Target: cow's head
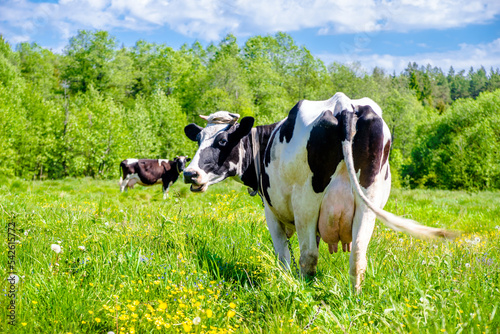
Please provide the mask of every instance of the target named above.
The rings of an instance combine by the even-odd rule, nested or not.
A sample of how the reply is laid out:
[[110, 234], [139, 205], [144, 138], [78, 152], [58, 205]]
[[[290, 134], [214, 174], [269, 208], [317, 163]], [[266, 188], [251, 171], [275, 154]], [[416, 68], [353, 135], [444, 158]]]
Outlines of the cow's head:
[[230, 176], [235, 176], [241, 174], [241, 164], [245, 153], [239, 144], [242, 138], [250, 133], [255, 120], [251, 117], [243, 117], [240, 123], [236, 123], [240, 115], [222, 111], [220, 111], [209, 116], [199, 116], [208, 121], [207, 127], [203, 128], [193, 123], [186, 126], [184, 130], [188, 138], [194, 141], [198, 142], [198, 149], [191, 163], [188, 168], [184, 170], [184, 179], [185, 183], [191, 183], [191, 191], [196, 192], [202, 192], [206, 190], [209, 185], [219, 182]]
[[183, 172], [185, 168], [187, 162], [191, 161], [191, 158], [189, 158], [185, 156], [178, 156], [174, 159], [174, 163], [176, 168], [179, 173], [179, 174]]

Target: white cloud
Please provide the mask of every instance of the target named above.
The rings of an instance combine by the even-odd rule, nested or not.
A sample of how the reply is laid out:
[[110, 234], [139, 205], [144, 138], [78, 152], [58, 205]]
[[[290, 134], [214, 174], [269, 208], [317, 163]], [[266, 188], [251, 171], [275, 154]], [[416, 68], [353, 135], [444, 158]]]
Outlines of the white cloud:
[[367, 55], [362, 55], [354, 53], [336, 54], [327, 54], [315, 55], [321, 58], [327, 65], [333, 62], [346, 63], [351, 63], [358, 62], [365, 70], [370, 71], [376, 66], [383, 68], [390, 73], [394, 71], [398, 74], [405, 69], [410, 62], [415, 62], [419, 65], [426, 66], [429, 64], [434, 67], [440, 67], [446, 74], [451, 65], [454, 67], [455, 71], [464, 70], [468, 71], [472, 66], [476, 69], [483, 65], [488, 72], [492, 68], [496, 69], [500, 67], [500, 38], [489, 43], [473, 45], [469, 44], [460, 44], [459, 49], [445, 52], [434, 52], [422, 53], [409, 56], [395, 56], [386, 54], [382, 55], [377, 54]]
[[209, 0], [61, 0], [57, 3], [32, 3], [28, 0], [5, 0], [0, 5], [0, 21], [3, 27], [17, 28], [17, 33], [10, 29], [7, 38], [17, 40], [30, 36], [38, 29], [61, 28], [64, 35], [73, 34], [79, 29], [129, 29], [135, 31], [147, 30], [165, 26], [185, 35], [211, 41], [217, 40], [230, 31], [238, 36], [244, 36], [282, 31], [295, 31], [306, 28], [317, 29], [319, 34], [388, 31], [408, 31], [418, 29], [441, 29], [483, 23], [493, 20], [500, 12], [500, 0], [395, 0]]

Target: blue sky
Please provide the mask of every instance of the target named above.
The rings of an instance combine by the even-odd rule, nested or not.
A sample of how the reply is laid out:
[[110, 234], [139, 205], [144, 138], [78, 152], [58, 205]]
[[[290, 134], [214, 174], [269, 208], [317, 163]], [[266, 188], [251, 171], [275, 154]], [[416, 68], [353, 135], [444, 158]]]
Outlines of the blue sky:
[[289, 33], [298, 45], [304, 46], [328, 65], [332, 62], [349, 63], [355, 62], [368, 72], [376, 66], [384, 68], [389, 73], [402, 71], [409, 62], [441, 67], [446, 73], [451, 65], [457, 70], [483, 66], [487, 69], [500, 67], [500, 0], [260, 0], [0, 0], [0, 34], [13, 45], [22, 42], [33, 42], [61, 53], [71, 37], [76, 35], [79, 29], [105, 29], [127, 46], [133, 46], [138, 39], [159, 43], [164, 43], [177, 49], [184, 43], [191, 44], [196, 40], [205, 45], [218, 42], [228, 33], [234, 34], [242, 45], [249, 36], [274, 34], [279, 31]]

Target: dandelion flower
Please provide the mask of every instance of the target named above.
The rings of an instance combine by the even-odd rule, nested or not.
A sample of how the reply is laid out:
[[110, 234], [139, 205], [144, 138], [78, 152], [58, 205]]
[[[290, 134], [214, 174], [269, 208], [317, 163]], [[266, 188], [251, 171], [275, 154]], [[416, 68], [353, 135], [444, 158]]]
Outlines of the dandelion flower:
[[100, 320], [102, 319], [98, 318], [93, 319], [98, 323], [102, 321]]
[[213, 315], [213, 313], [211, 309], [207, 309], [209, 310], [206, 310], [206, 314], [207, 318], [211, 318]]
[[236, 308], [236, 305], [232, 302], [229, 304], [230, 308], [234, 308], [232, 309]]
[[189, 325], [185, 323], [184, 322], [183, 327], [184, 331], [187, 333], [191, 332], [192, 327]]
[[55, 253], [59, 254], [61, 251], [61, 247], [57, 244], [51, 244], [51, 248]]
[[234, 317], [236, 313], [234, 310], [230, 310], [227, 312], [227, 316], [230, 318]]

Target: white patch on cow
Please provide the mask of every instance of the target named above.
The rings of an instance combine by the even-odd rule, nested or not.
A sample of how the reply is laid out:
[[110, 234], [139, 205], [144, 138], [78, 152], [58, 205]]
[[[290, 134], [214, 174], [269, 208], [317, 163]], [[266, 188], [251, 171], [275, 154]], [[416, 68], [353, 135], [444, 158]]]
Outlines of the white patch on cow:
[[168, 165], [169, 161], [168, 159], [158, 159], [158, 164], [161, 166], [163, 162], [167, 163]]
[[244, 149], [242, 141], [240, 141], [238, 145], [238, 161], [236, 164], [232, 162], [229, 163], [229, 167], [231, 171], [235, 171], [236, 173], [234, 180], [238, 182], [242, 183], [241, 176], [243, 173], [243, 161], [245, 157], [245, 149]]
[[127, 166], [131, 164], [136, 163], [140, 160], [139, 159], [131, 158], [128, 159], [127, 160], [126, 158], [125, 163]]

